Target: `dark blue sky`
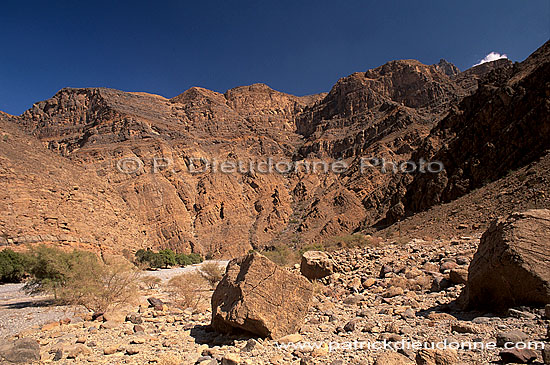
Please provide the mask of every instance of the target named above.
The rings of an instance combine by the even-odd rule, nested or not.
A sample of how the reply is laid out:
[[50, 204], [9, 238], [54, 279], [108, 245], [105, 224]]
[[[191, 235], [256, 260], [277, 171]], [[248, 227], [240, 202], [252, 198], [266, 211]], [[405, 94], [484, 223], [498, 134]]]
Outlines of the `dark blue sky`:
[[492, 51], [507, 54], [514, 62], [523, 60], [550, 37], [550, 4], [548, 0], [511, 1], [507, 0], [417, 1], [335, 1], [285, 1], [166, 1], [19, 1], [5, 0], [0, 3], [0, 110], [19, 115], [35, 102], [50, 97], [63, 87], [105, 86], [130, 91], [144, 91], [172, 97], [193, 86], [200, 86], [222, 92], [229, 88], [261, 81], [278, 90], [299, 95], [328, 91], [338, 79], [351, 73], [375, 67], [393, 59], [413, 58], [429, 65], [445, 58], [464, 70]]

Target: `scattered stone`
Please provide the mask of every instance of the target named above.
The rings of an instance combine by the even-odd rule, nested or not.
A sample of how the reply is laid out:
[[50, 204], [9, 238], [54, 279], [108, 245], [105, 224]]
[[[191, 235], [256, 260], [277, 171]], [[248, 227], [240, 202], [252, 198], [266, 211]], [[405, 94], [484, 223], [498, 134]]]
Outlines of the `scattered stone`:
[[121, 322], [113, 321], [105, 321], [107, 322], [103, 322], [100, 326], [101, 329], [113, 329], [119, 327], [121, 324]]
[[60, 323], [57, 321], [53, 322], [51, 322], [43, 325], [41, 328], [42, 331], [51, 331], [51, 330], [60, 326]]
[[542, 353], [542, 357], [543, 357], [544, 364], [550, 364], [550, 347], [548, 346], [547, 346], [543, 349]]
[[118, 346], [109, 346], [105, 348], [104, 349], [103, 351], [104, 355], [111, 355], [119, 351], [119, 350]]
[[228, 353], [230, 354], [226, 354], [222, 359], [222, 365], [239, 365], [240, 361], [241, 363], [241, 358], [238, 354], [232, 353]]
[[511, 307], [508, 311], [508, 313], [511, 317], [529, 319], [535, 319], [536, 317], [536, 315], [535, 314], [519, 310], [512, 308]]
[[514, 348], [512, 349], [504, 350], [499, 353], [499, 355], [503, 363], [507, 364], [508, 363], [529, 363], [537, 359], [537, 354], [534, 350], [528, 349], [520, 349]]
[[126, 354], [131, 355], [135, 355], [139, 353], [140, 351], [138, 347], [136, 346], [128, 346], [126, 349]]
[[452, 269], [449, 274], [449, 279], [452, 284], [457, 285], [462, 284], [466, 284], [468, 279], [468, 271], [467, 269], [455, 268], [457, 269]]
[[404, 291], [404, 289], [400, 287], [392, 286], [383, 294], [383, 297], [388, 298], [390, 298], [398, 296], [403, 295]]
[[216, 288], [212, 296], [212, 326], [217, 332], [228, 333], [238, 330], [244, 330], [263, 337], [270, 337], [275, 339], [297, 332], [303, 322], [309, 307], [313, 292], [312, 285], [305, 277], [294, 274], [278, 266], [263, 255], [254, 252], [246, 256], [231, 260], [228, 265], [224, 276]]
[[464, 334], [470, 333], [471, 334], [477, 334], [483, 332], [475, 325], [470, 323], [464, 322], [460, 322], [452, 324], [451, 329], [453, 331]]
[[151, 307], [158, 311], [162, 311], [166, 309], [165, 303], [161, 300], [157, 298], [153, 297], [149, 297], [147, 300], [149, 303]]
[[347, 332], [354, 332], [360, 322], [360, 318], [356, 318], [351, 320], [345, 324], [343, 329]]
[[320, 251], [307, 251], [302, 255], [300, 269], [301, 274], [311, 280], [319, 279], [328, 276], [332, 274], [334, 270], [334, 265], [327, 253]]
[[137, 313], [131, 313], [126, 316], [125, 320], [130, 323], [139, 325], [140, 324], [143, 322], [141, 315]]
[[368, 278], [362, 282], [362, 285], [364, 289], [369, 288], [373, 286], [376, 282], [377, 281], [373, 278]]
[[277, 342], [281, 344], [295, 343], [299, 342], [303, 340], [303, 336], [299, 334], [289, 334], [291, 335], [287, 335], [278, 339]]
[[502, 347], [507, 343], [512, 343], [514, 344], [528, 341], [529, 337], [528, 335], [523, 332], [516, 330], [513, 331], [505, 332], [498, 333], [496, 336], [496, 342], [497, 346]]
[[415, 363], [405, 356], [396, 352], [385, 352], [377, 357], [375, 361], [374, 365], [410, 365]]
[[435, 276], [433, 279], [430, 291], [435, 292], [439, 292], [444, 290], [450, 287], [451, 285], [450, 281], [446, 278], [442, 276]]
[[422, 349], [417, 352], [416, 357], [416, 361], [417, 365], [447, 365], [460, 364], [460, 361], [455, 350]]
[[75, 344], [77, 345], [70, 346], [65, 348], [66, 356], [69, 359], [75, 359], [79, 357], [81, 355], [89, 355], [92, 353], [91, 349], [86, 346], [82, 344]]

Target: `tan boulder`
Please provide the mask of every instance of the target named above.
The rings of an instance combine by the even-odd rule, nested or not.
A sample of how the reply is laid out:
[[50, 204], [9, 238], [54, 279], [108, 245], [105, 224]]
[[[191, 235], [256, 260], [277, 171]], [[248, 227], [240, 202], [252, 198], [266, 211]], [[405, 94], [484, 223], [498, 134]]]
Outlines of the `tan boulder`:
[[416, 361], [417, 365], [448, 365], [459, 364], [461, 363], [455, 350], [449, 350], [427, 349], [422, 349], [417, 352], [416, 357]]
[[495, 220], [481, 238], [479, 247], [469, 267], [468, 282], [466, 289], [463, 293], [463, 298], [468, 308], [477, 308], [493, 310], [503, 310], [512, 306], [527, 305], [542, 305], [550, 303], [550, 261], [548, 257], [550, 250], [550, 210], [539, 209], [518, 213], [514, 213], [506, 218]]
[[307, 251], [302, 255], [300, 269], [301, 273], [306, 277], [311, 280], [322, 278], [328, 276], [332, 274], [334, 270], [334, 265], [328, 254], [324, 252], [320, 251]]
[[296, 333], [303, 322], [313, 294], [312, 284], [303, 277], [292, 273], [278, 266], [264, 256], [255, 252], [246, 256], [229, 261], [225, 275], [216, 288], [212, 297], [212, 325], [215, 330], [222, 333], [229, 333], [237, 330], [244, 331], [264, 337], [269, 337], [276, 339], [286, 335]]

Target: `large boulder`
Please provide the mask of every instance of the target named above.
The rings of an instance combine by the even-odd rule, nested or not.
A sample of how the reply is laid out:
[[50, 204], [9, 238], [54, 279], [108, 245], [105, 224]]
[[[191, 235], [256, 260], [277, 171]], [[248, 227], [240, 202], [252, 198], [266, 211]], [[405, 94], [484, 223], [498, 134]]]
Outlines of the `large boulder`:
[[12, 341], [5, 341], [0, 344], [0, 363], [12, 363], [31, 364], [40, 360], [40, 348], [39, 344], [36, 340], [29, 338], [23, 338]]
[[504, 219], [499, 219], [493, 222], [481, 238], [479, 247], [470, 265], [468, 275], [468, 282], [463, 295], [464, 304], [469, 308], [487, 309], [493, 311], [501, 311], [512, 306], [525, 305], [543, 305], [550, 302], [550, 210], [542, 209], [528, 211], [521, 213], [514, 213]]
[[231, 260], [228, 265], [224, 276], [214, 291], [212, 298], [212, 327], [217, 331], [223, 333], [229, 333], [237, 331], [245, 331], [263, 337], [269, 337], [275, 339], [298, 331], [305, 318], [313, 293], [312, 284], [302, 276], [294, 274], [278, 266], [264, 256], [254, 252], [243, 257]]
[[328, 276], [332, 274], [334, 270], [334, 265], [332, 261], [329, 256], [325, 252], [319, 251], [307, 251], [302, 255], [301, 262], [300, 270], [302, 274], [306, 277], [311, 280], [319, 279]]

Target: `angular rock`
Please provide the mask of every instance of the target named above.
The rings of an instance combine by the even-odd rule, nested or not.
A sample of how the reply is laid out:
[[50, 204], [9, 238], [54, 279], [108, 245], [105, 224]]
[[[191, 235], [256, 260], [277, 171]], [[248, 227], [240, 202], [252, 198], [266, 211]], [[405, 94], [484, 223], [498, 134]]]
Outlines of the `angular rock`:
[[334, 265], [327, 253], [320, 251], [307, 251], [302, 255], [300, 268], [300, 272], [306, 277], [311, 280], [319, 279], [328, 276], [332, 274], [334, 270]]
[[154, 308], [156, 310], [162, 311], [163, 310], [165, 305], [163, 301], [157, 298], [153, 297], [150, 297], [146, 300], [149, 302], [150, 306]]
[[483, 332], [474, 324], [469, 323], [465, 322], [459, 322], [457, 323], [456, 323], [451, 326], [451, 330], [456, 332], [466, 334], [464, 333], [477, 334]]
[[82, 344], [75, 344], [75, 345], [65, 348], [65, 351], [67, 355], [67, 358], [71, 359], [75, 359], [82, 355], [88, 355], [92, 353], [91, 349], [88, 347]]
[[137, 313], [131, 313], [127, 315], [125, 319], [129, 322], [135, 324], [141, 324], [143, 321], [141, 315]]
[[499, 353], [499, 355], [503, 363], [507, 364], [508, 363], [529, 363], [537, 359], [537, 354], [534, 350], [528, 349], [520, 349], [514, 348], [512, 349], [504, 350]]
[[539, 209], [518, 213], [513, 213], [507, 218], [494, 221], [482, 237], [477, 251], [469, 267], [468, 284], [463, 294], [467, 308], [475, 308], [497, 310], [503, 310], [512, 306], [527, 305], [541, 305], [550, 303], [550, 261], [547, 256], [550, 251], [550, 210]]
[[385, 352], [376, 358], [374, 365], [410, 365], [415, 363], [405, 356], [396, 352]]
[[18, 339], [12, 342], [8, 341], [0, 344], [0, 360], [3, 360], [12, 363], [28, 364], [38, 360], [40, 360], [40, 348], [39, 344], [36, 340], [28, 338], [21, 338], [23, 339]]
[[512, 331], [499, 333], [496, 336], [496, 342], [497, 346], [502, 347], [504, 347], [506, 343], [512, 343], [514, 344], [520, 342], [524, 342], [528, 341], [529, 337], [528, 335], [523, 332], [516, 330]]
[[455, 350], [440, 350], [422, 349], [417, 352], [416, 357], [416, 361], [417, 365], [444, 365], [461, 364], [457, 354]]
[[249, 332], [264, 337], [270, 337], [274, 339], [297, 332], [303, 322], [309, 306], [313, 293], [312, 285], [305, 277], [291, 273], [275, 264], [264, 256], [255, 252], [246, 256], [231, 260], [227, 267], [225, 275], [216, 288], [212, 296], [212, 326], [217, 332], [228, 333], [238, 330]]
[[222, 365], [239, 365], [241, 361], [241, 359], [239, 355], [234, 353], [228, 353], [230, 354], [226, 354], [222, 359]]
[[468, 270], [460, 268], [455, 268], [457, 269], [452, 269], [449, 273], [449, 279], [452, 284], [457, 285], [462, 284], [466, 284], [468, 279]]

